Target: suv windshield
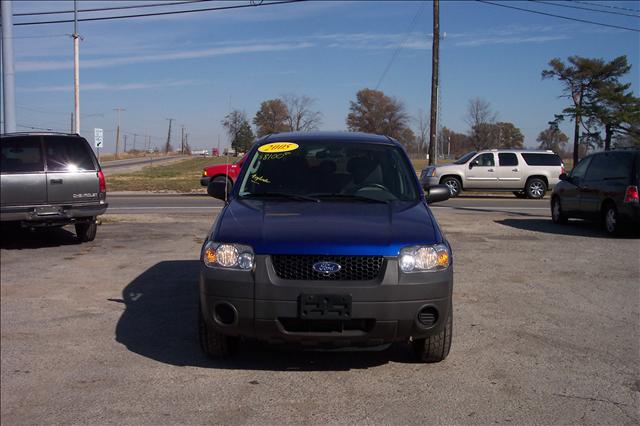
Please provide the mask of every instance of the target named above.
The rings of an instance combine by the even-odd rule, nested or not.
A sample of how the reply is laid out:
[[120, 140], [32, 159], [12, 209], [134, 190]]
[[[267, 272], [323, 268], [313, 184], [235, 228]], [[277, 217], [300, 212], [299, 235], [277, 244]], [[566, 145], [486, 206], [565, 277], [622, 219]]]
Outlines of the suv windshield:
[[465, 154], [454, 162], [453, 164], [465, 164], [470, 159], [478, 152], [474, 151], [472, 151]]
[[239, 196], [243, 198], [278, 197], [289, 199], [316, 201], [322, 200], [387, 202], [396, 200], [415, 201], [419, 197], [413, 171], [401, 150], [397, 146], [367, 143], [356, 143], [336, 141], [308, 141], [297, 143], [270, 143], [262, 146], [254, 153], [239, 189]]

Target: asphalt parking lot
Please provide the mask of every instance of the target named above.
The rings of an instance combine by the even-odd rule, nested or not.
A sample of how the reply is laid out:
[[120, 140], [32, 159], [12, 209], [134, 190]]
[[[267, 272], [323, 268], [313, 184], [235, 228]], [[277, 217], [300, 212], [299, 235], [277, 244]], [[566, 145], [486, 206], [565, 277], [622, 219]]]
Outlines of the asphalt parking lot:
[[640, 417], [640, 289], [640, 238], [609, 239], [595, 226], [577, 222], [565, 227], [551, 224], [547, 211], [510, 212], [451, 208], [433, 209], [455, 250], [454, 335], [450, 358], [436, 365], [415, 364], [407, 346], [398, 344], [378, 352], [308, 352], [246, 343], [234, 361], [211, 361], [200, 353], [196, 332], [198, 252], [217, 211], [136, 215], [106, 214], [95, 242], [78, 245], [71, 230], [53, 230], [42, 234], [4, 233], [1, 244], [1, 415], [3, 424], [303, 424], [355, 423], [365, 424], [638, 424]]

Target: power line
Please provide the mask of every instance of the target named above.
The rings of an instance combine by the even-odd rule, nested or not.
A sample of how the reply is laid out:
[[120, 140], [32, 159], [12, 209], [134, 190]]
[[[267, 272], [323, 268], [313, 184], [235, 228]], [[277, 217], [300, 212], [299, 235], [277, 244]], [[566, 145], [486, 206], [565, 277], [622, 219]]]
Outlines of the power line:
[[560, 15], [543, 12], [499, 3], [494, 3], [490, 1], [482, 0], [474, 0], [484, 4], [506, 8], [513, 9], [536, 14], [558, 18], [568, 20], [602, 26], [612, 28], [626, 30], [636, 32], [640, 32], [640, 29], [636, 29], [632, 28], [592, 21]]
[[[181, 14], [198, 12], [227, 10], [258, 7], [261, 6], [268, 6], [286, 4], [301, 2], [307, 0], [283, 0], [266, 3], [226, 6], [198, 9], [183, 10], [166, 12], [159, 12], [143, 14], [126, 15], [78, 19], [78, 21], [96, 21], [111, 20], [135, 18], [153, 16], [157, 16]], [[71, 19], [69, 20], [43, 21], [31, 22], [14, 23], [14, 26], [53, 24], [66, 23], [75, 22]]]
[[640, 14], [640, 10], [636, 9], [627, 8], [614, 6], [610, 5], [596, 3], [584, 1], [576, 0], [568, 0], [578, 3], [607, 8], [613, 9], [624, 10], [634, 12], [639, 12]]
[[575, 9], [591, 11], [622, 16], [626, 16], [631, 17], [640, 18], [640, 15], [630, 14], [621, 12], [601, 10], [596, 9], [592, 8], [578, 6], [572, 5], [555, 3], [547, 1], [537, 0], [529, 0], [530, 2], [550, 5], [553, 6]]
[[[214, 0], [192, 0], [188, 1], [171, 2], [141, 5], [124, 6], [114, 7], [100, 8], [88, 9], [81, 9], [77, 12], [95, 12], [115, 10], [132, 9], [138, 8], [159, 7], [203, 2], [216, 1]], [[44, 15], [63, 14], [74, 13], [74, 10], [67, 10], [65, 11], [57, 11], [37, 12], [19, 13], [15, 13], [14, 16], [31, 16]]]
[[422, 2], [411, 22], [406, 36], [402, 43], [397, 47], [384, 70], [375, 87], [375, 90], [377, 90], [397, 57], [407, 41], [409, 37], [410, 37], [417, 22], [417, 20], [423, 9], [426, 4], [425, 2]]

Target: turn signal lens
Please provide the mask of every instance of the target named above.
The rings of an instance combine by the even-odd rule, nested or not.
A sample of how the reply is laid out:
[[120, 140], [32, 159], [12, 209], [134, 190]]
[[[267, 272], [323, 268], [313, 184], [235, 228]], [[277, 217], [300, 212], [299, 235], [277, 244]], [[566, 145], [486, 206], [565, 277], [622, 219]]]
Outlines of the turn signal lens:
[[208, 175], [206, 168], [205, 170], [204, 168], [202, 176], [205, 177]]
[[213, 266], [216, 262], [216, 255], [215, 250], [210, 247], [208, 247], [205, 251], [203, 257], [204, 261], [207, 266]]

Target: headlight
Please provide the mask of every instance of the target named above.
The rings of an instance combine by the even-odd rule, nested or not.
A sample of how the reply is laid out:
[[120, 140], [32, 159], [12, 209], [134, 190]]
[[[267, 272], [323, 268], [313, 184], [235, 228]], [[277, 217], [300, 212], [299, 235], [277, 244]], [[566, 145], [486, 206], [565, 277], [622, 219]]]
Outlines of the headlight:
[[399, 263], [400, 269], [404, 272], [412, 272], [433, 271], [444, 270], [450, 265], [450, 254], [446, 245], [441, 244], [430, 246], [415, 246], [403, 248], [400, 252], [399, 259]]
[[219, 268], [245, 270], [251, 270], [254, 265], [254, 255], [253, 250], [250, 246], [235, 244], [209, 242], [204, 246], [203, 256], [203, 260], [206, 266], [212, 268]]

